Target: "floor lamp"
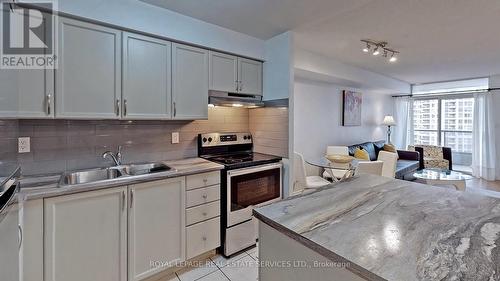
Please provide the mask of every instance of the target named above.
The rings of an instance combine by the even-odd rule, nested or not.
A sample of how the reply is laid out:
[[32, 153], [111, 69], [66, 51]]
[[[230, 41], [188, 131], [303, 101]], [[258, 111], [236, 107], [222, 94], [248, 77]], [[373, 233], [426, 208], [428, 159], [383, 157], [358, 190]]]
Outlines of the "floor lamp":
[[388, 126], [387, 135], [387, 139], [389, 145], [391, 142], [391, 126], [395, 126], [396, 124], [396, 123], [393, 116], [389, 115], [385, 116], [383, 121], [383, 125]]

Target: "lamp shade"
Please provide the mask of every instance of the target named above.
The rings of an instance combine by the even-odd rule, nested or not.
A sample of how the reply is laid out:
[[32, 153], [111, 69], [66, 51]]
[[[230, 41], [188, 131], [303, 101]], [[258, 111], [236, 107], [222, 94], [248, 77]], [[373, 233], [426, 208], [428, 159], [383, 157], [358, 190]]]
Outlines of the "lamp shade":
[[396, 124], [396, 123], [393, 116], [389, 115], [385, 116], [383, 121], [383, 125], [390, 126], [395, 126]]

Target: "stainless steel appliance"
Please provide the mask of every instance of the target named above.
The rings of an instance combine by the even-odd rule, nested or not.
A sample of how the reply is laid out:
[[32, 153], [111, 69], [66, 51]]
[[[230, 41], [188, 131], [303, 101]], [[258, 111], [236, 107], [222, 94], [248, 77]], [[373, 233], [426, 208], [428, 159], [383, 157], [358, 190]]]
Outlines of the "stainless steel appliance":
[[211, 90], [209, 93], [209, 104], [220, 106], [236, 106], [248, 108], [252, 108], [261, 107], [265, 105], [262, 100], [262, 96], [258, 95], [252, 95], [237, 93], [232, 93], [216, 91]]
[[257, 236], [256, 223], [252, 215], [253, 208], [281, 200], [282, 196], [282, 168], [281, 157], [253, 152], [253, 136], [249, 133], [211, 133], [209, 134], [199, 134], [198, 139], [198, 153], [200, 157], [224, 165], [221, 175], [221, 231], [222, 251], [225, 256], [229, 256], [255, 244]]
[[22, 257], [22, 211], [20, 213], [18, 193], [19, 187], [20, 167], [10, 165], [0, 164], [0, 266], [1, 280], [22, 280], [20, 261]]

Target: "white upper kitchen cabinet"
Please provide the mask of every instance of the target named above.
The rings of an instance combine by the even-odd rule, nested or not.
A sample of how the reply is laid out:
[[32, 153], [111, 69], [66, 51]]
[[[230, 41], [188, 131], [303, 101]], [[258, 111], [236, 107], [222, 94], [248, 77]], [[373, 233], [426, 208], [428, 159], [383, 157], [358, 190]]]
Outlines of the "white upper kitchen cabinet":
[[208, 119], [208, 74], [209, 70], [208, 63], [209, 59], [208, 50], [180, 44], [174, 43], [172, 46], [172, 102], [173, 118], [187, 120], [204, 119]]
[[127, 281], [127, 187], [118, 187], [103, 190], [87, 192], [44, 199], [44, 281]]
[[[54, 69], [0, 69], [0, 85], [2, 85], [0, 92], [0, 117], [11, 118], [27, 118], [34, 119], [43, 118], [54, 118]], [[45, 28], [45, 20], [40, 28]], [[31, 13], [28, 17], [35, 17]]]
[[121, 31], [97, 25], [61, 17], [59, 21], [59, 57], [59, 67], [56, 72], [56, 118], [71, 118], [88, 119], [92, 118], [115, 119], [120, 118], [121, 88]]
[[238, 59], [236, 56], [210, 51], [209, 68], [209, 89], [212, 90], [227, 92], [237, 92], [239, 88], [238, 79]]
[[6, 69], [0, 70], [0, 83], [3, 87], [0, 91], [0, 118], [15, 118], [48, 119], [54, 117], [54, 70], [44, 70], [32, 69], [28, 70]]
[[[141, 280], [173, 266], [177, 263], [185, 260], [185, 177], [164, 180], [134, 185], [129, 186], [129, 245], [129, 281]], [[151, 262], [160, 262], [160, 267], [152, 266]]]
[[123, 94], [122, 119], [171, 119], [171, 42], [150, 37], [124, 32], [123, 35]]
[[240, 85], [239, 88], [239, 92], [241, 93], [253, 95], [262, 95], [263, 91], [262, 84], [262, 62], [248, 59], [244, 58], [238, 58], [238, 77]]

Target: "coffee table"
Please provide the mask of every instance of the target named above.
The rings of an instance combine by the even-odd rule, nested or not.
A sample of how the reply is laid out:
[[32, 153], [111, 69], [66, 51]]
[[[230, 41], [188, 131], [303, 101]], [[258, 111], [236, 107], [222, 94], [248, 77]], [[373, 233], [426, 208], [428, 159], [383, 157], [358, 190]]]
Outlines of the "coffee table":
[[458, 190], [465, 191], [466, 187], [466, 181], [474, 178], [470, 175], [455, 171], [438, 169], [424, 169], [412, 174], [416, 178], [422, 180], [427, 184], [432, 185], [437, 185], [454, 186]]

